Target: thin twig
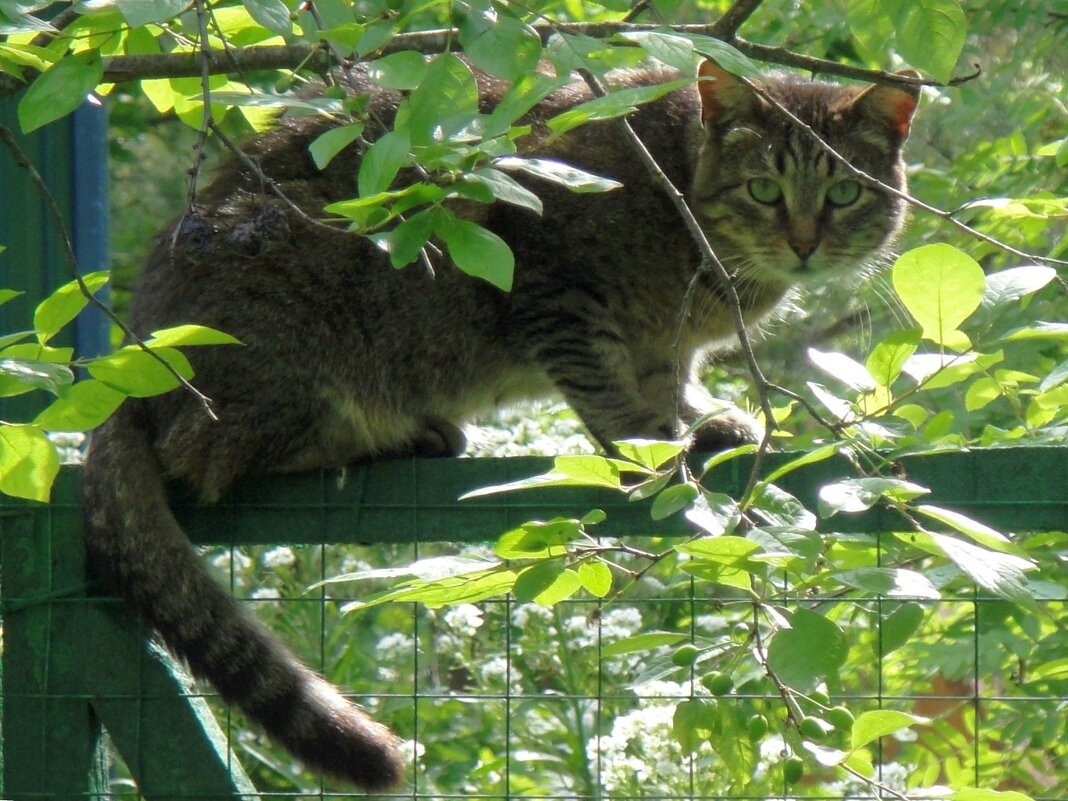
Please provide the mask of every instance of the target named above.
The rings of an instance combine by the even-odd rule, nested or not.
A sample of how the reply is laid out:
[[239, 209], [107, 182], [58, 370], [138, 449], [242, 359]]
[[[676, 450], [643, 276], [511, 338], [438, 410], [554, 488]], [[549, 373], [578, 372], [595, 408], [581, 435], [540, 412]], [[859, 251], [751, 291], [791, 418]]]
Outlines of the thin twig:
[[102, 311], [111, 322], [119, 327], [127, 339], [131, 341], [162, 365], [184, 388], [195, 396], [211, 419], [218, 420], [210, 398], [202, 393], [174, 368], [170, 363], [151, 348], [138, 336], [104, 303], [96, 298], [85, 283], [61, 212], [47, 185], [7, 127], [0, 124], [0, 137], [14, 158], [16, 165], [27, 172], [45, 203], [56, 226], [70, 267], [80, 291], [90, 304]]
[[307, 224], [337, 233], [340, 229], [335, 226], [312, 217], [286, 195], [278, 186], [276, 181], [268, 176], [259, 165], [224, 132], [216, 122], [212, 121], [208, 127], [219, 140], [240, 162], [247, 169], [258, 179], [263, 187], [278, 199], [291, 211]]

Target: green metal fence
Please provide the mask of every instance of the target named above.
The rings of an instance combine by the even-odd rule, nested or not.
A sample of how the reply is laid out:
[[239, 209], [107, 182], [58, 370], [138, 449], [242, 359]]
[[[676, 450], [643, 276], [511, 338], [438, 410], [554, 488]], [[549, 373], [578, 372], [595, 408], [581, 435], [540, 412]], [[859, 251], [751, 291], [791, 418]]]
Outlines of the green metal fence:
[[[622, 691], [606, 679], [621, 659], [611, 648], [614, 607], [597, 600], [570, 601], [539, 620], [510, 600], [483, 602], [466, 624], [411, 604], [380, 607], [375, 619], [338, 615], [337, 589], [287, 597], [261, 592], [239, 577], [249, 548], [261, 566], [293, 571], [300, 587], [347, 570], [344, 562], [369, 552], [394, 564], [483, 542], [528, 519], [583, 515], [595, 506], [608, 512], [602, 535], [637, 542], [639, 537], [685, 533], [683, 522], [651, 521], [648, 508], [607, 492], [562, 487], [458, 502], [465, 491], [544, 472], [546, 459], [518, 458], [389, 462], [349, 470], [342, 483], [333, 472], [242, 484], [225, 502], [209, 508], [180, 503], [179, 519], [207, 557], [229, 567], [235, 593], [253, 603], [314, 665], [343, 680], [373, 712], [409, 738], [416, 759], [401, 798], [737, 798], [724, 787], [714, 792], [702, 783], [700, 762], [684, 759], [649, 776], [636, 764], [622, 782], [616, 744], [625, 721], [649, 727], [687, 693]], [[147, 642], [121, 603], [95, 595], [86, 578], [77, 469], [66, 470], [48, 507], [0, 499], [0, 582], [3, 618], [1, 798], [15, 801], [142, 796], [149, 799], [351, 798], [344, 788], [325, 783], [300, 789], [296, 768], [264, 754], [267, 747], [227, 713], [212, 714], [212, 699]], [[1067, 698], [1062, 683], [1043, 693], [984, 674], [983, 650], [1000, 647], [989, 622], [1005, 605], [979, 595], [922, 602], [966, 632], [960, 679], [904, 689], [887, 684], [890, 664], [877, 654], [862, 685], [833, 688], [833, 696], [865, 709], [927, 703], [939, 721], [936, 736], [959, 739], [961, 768], [987, 784], [992, 769], [968, 753], [995, 705], [1011, 705], [1021, 719], [1059, 708], [1049, 723], [1050, 743], [1035, 743], [1033, 798], [1054, 798], [1042, 788], [1064, 784]], [[1021, 448], [915, 457], [902, 462], [910, 478], [933, 489], [932, 501], [1015, 531], [1068, 530], [1068, 448]], [[690, 585], [636, 591], [627, 603], [649, 622], [668, 604], [694, 620], [722, 606], [722, 599], [695, 596]], [[518, 676], [540, 662], [532, 638], [537, 627], [577, 638], [566, 659], [545, 658], [533, 682], [519, 687]], [[803, 501], [811, 501], [817, 488], [842, 471], [826, 461], [790, 474], [779, 483]], [[745, 463], [734, 463], [709, 477], [708, 485], [738, 493], [748, 475]], [[899, 528], [887, 512], [842, 520], [859, 533]], [[856, 597], [856, 611], [880, 626], [889, 598]], [[349, 647], [373, 625], [398, 637], [381, 637], [375, 652]], [[1035, 613], [1049, 620], [1068, 620], [1064, 600], [1049, 600]], [[739, 692], [729, 700], [745, 711], [762, 708], [763, 698]], [[125, 768], [109, 769], [103, 728]], [[668, 669], [639, 676], [645, 688], [668, 675]], [[480, 633], [502, 644], [499, 654], [478, 643]], [[780, 789], [782, 797], [814, 794], [800, 786]], [[452, 646], [465, 650], [463, 661], [442, 658]], [[582, 674], [565, 682], [552, 672], [570, 669]], [[545, 742], [564, 731], [573, 741]], [[287, 543], [284, 560], [272, 546]], [[453, 635], [467, 624], [469, 640]], [[258, 776], [258, 793], [244, 769]]]

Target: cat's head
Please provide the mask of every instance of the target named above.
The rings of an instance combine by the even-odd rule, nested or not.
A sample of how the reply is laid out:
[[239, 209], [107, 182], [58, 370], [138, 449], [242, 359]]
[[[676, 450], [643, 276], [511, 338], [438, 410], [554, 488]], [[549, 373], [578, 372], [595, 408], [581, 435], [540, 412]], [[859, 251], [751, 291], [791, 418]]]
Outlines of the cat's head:
[[849, 87], [778, 74], [754, 82], [756, 89], [710, 60], [701, 65], [699, 88], [705, 134], [691, 195], [692, 205], [718, 257], [743, 289], [747, 284], [784, 285], [826, 279], [829, 271], [861, 271], [881, 258], [903, 223], [907, 206], [901, 199], [858, 177], [817, 143], [810, 134], [761, 95], [762, 91], [779, 102], [854, 166], [891, 187], [905, 190], [905, 169], [901, 153], [917, 101], [917, 92], [887, 86]]

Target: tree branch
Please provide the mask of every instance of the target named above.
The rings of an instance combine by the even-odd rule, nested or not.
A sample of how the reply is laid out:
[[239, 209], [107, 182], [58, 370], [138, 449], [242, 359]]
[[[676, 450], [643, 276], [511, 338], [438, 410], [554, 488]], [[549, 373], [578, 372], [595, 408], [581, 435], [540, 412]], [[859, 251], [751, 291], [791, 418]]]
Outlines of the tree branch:
[[[191, 52], [159, 54], [110, 56], [103, 59], [104, 71], [102, 83], [121, 83], [137, 80], [200, 77], [206, 67], [210, 75], [266, 69], [288, 69], [307, 68], [320, 73], [336, 64], [325, 46], [320, 44], [311, 44], [249, 47], [237, 49], [204, 49]], [[812, 72], [878, 83], [914, 86], [919, 85], [943, 85], [936, 81], [917, 80], [880, 70], [871, 70], [795, 53], [787, 49], [757, 44], [734, 36], [732, 26], [741, 23], [758, 4], [757, 0], [741, 0], [730, 10], [739, 9], [732, 21], [725, 22], [730, 12], [714, 24], [665, 26], [645, 23], [577, 23], [533, 26], [545, 43], [554, 32], [607, 39], [621, 32], [665, 31], [708, 36], [728, 41], [742, 53], [756, 60], [808, 70]], [[443, 52], [457, 40], [458, 30], [450, 28], [420, 32], [396, 34], [377, 54], [384, 55], [400, 51]], [[26, 84], [6, 74], [0, 76], [0, 97], [12, 95]], [[953, 85], [973, 79], [978, 73], [950, 80]], [[37, 76], [33, 70], [27, 70], [28, 81]]]
[[762, 4], [763, 0], [737, 0], [731, 7], [712, 27], [712, 36], [727, 41], [733, 41], [736, 33], [741, 26], [756, 10]]

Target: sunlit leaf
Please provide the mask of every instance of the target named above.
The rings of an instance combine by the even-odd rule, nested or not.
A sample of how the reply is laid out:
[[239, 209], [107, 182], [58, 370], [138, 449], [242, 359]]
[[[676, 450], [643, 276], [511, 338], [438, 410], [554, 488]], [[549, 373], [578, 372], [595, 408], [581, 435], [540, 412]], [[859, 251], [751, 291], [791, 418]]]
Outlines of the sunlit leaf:
[[793, 689], [804, 692], [812, 689], [822, 680], [834, 675], [847, 659], [849, 651], [849, 641], [837, 625], [822, 615], [807, 609], [799, 608], [790, 615], [791, 628], [778, 631], [772, 639], [768, 647], [767, 659], [768, 667], [780, 680]]
[[34, 426], [0, 424], [0, 492], [11, 496], [43, 502], [48, 502], [52, 485], [59, 469], [59, 458], [55, 448], [41, 429]]
[[103, 77], [103, 63], [98, 52], [89, 51], [81, 54], [67, 56], [39, 75], [22, 96], [18, 104], [18, 119], [23, 133], [29, 133], [72, 112], [84, 102], [87, 95], [97, 87]]
[[[71, 281], [57, 289], [36, 307], [34, 318], [34, 328], [41, 343], [45, 344], [80, 313], [89, 302], [77, 281]], [[109, 274], [106, 270], [84, 275], [82, 280], [86, 289], [93, 295], [109, 281]]]
[[39, 414], [33, 424], [45, 431], [78, 432], [92, 430], [110, 417], [127, 396], [92, 378], [75, 383], [63, 396], [58, 398]]
[[536, 158], [526, 158], [515, 156], [504, 156], [493, 161], [494, 166], [504, 170], [520, 171], [565, 187], [576, 193], [588, 193], [608, 191], [619, 188], [622, 184], [614, 180], [600, 177], [555, 160]]
[[852, 749], [856, 750], [882, 737], [913, 726], [926, 724], [930, 721], [926, 718], [894, 710], [875, 710], [861, 713], [853, 723], [850, 739]]
[[979, 307], [985, 288], [985, 277], [982, 269], [975, 260], [952, 246], [942, 243], [920, 246], [898, 257], [892, 271], [892, 282], [898, 297], [922, 328], [926, 338], [950, 348], [959, 349], [969, 344], [957, 327]]
[[807, 351], [808, 358], [813, 364], [851, 389], [860, 393], [873, 391], [876, 387], [876, 382], [866, 367], [845, 354], [836, 352], [826, 352], [810, 347]]

